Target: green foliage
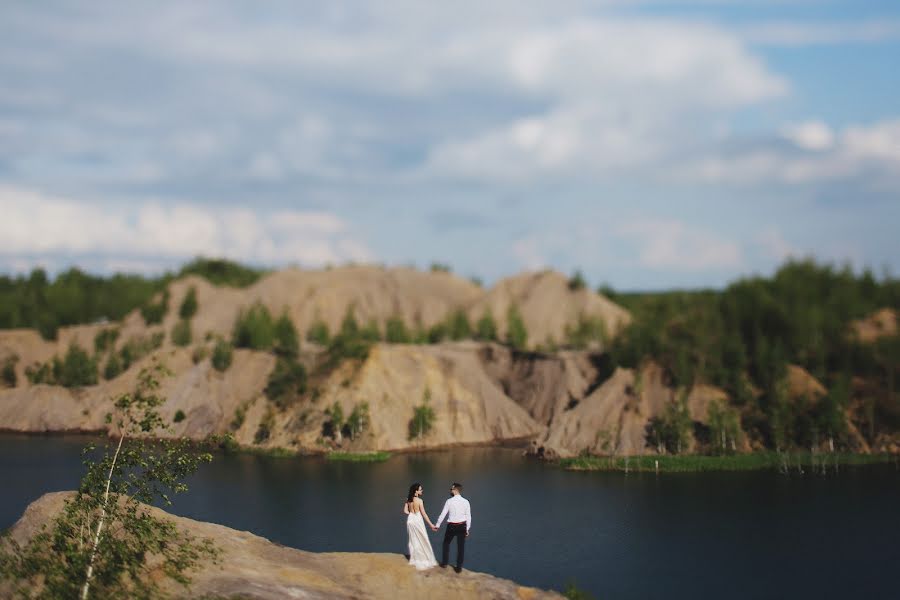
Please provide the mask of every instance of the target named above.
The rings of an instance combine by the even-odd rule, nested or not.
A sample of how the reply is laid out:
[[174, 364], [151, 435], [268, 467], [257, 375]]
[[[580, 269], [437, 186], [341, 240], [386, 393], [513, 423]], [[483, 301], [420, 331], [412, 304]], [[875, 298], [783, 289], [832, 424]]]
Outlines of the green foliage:
[[123, 372], [123, 367], [122, 362], [117, 353], [111, 353], [107, 359], [103, 372], [104, 379], [109, 380], [113, 379]]
[[199, 275], [215, 285], [244, 288], [254, 284], [266, 271], [249, 267], [224, 259], [212, 259], [198, 258], [184, 266], [178, 273], [178, 279], [189, 274]]
[[229, 368], [232, 362], [233, 354], [233, 350], [232, 345], [223, 339], [218, 339], [214, 347], [211, 357], [212, 366], [218, 371], [223, 372]]
[[716, 400], [709, 404], [707, 411], [707, 421], [710, 432], [710, 445], [715, 453], [722, 454], [737, 451], [737, 445], [741, 440], [742, 435], [739, 412], [722, 401]]
[[386, 323], [385, 339], [388, 343], [407, 344], [411, 342], [412, 338], [410, 333], [406, 326], [405, 322], [399, 316], [395, 316], [388, 319]]
[[89, 275], [78, 269], [74, 268], [59, 274], [51, 283], [44, 269], [35, 269], [29, 275], [16, 277], [0, 276], [0, 329], [13, 328], [35, 328], [48, 340], [55, 339], [58, 327], [100, 321], [104, 319], [119, 320], [132, 310], [144, 304], [155, 294], [163, 290], [167, 278], [147, 279], [137, 276], [117, 274], [107, 278]]
[[567, 583], [567, 585], [563, 595], [568, 600], [594, 600], [594, 596], [587, 592], [578, 588], [574, 582]]
[[444, 322], [438, 322], [428, 329], [426, 333], [426, 337], [427, 343], [436, 344], [441, 342], [448, 337], [448, 333], [447, 324]]
[[376, 320], [370, 319], [365, 327], [359, 331], [359, 338], [364, 341], [371, 343], [379, 342], [382, 339], [380, 329]]
[[367, 429], [370, 423], [369, 406], [367, 402], [363, 402], [360, 404], [355, 405], [351, 413], [348, 417], [345, 426], [347, 433], [351, 440], [355, 439], [363, 432]]
[[430, 404], [431, 393], [429, 388], [425, 388], [422, 404], [415, 407], [413, 415], [408, 425], [408, 438], [412, 440], [426, 436], [431, 430], [436, 419], [436, 415]]
[[457, 309], [451, 313], [447, 319], [446, 328], [448, 337], [453, 340], [460, 340], [472, 337], [472, 329], [465, 311], [461, 309]]
[[298, 356], [300, 346], [298, 333], [289, 315], [285, 310], [274, 325], [274, 350], [276, 354], [282, 357], [293, 359]]
[[329, 452], [326, 456], [326, 460], [337, 462], [351, 462], [364, 463], [383, 462], [388, 460], [392, 455], [387, 452], [364, 452], [360, 453], [346, 452]]
[[686, 393], [682, 393], [680, 398], [667, 404], [661, 416], [652, 418], [647, 425], [646, 439], [660, 451], [664, 450], [670, 453], [678, 454], [688, 449], [692, 438], [693, 424], [686, 404]]
[[360, 328], [355, 316], [355, 306], [352, 304], [347, 307], [340, 328], [338, 335], [350, 339], [358, 337], [360, 332]]
[[175, 423], [179, 423], [183, 421], [186, 417], [185, 413], [180, 409], [178, 409], [174, 415], [173, 418], [173, 422]]
[[204, 345], [199, 345], [193, 350], [192, 355], [192, 361], [194, 365], [198, 364], [207, 358], [209, 354], [208, 348]]
[[247, 408], [246, 405], [242, 404], [235, 409], [235, 413], [232, 421], [230, 425], [231, 430], [236, 431], [241, 428], [241, 427], [245, 421]]
[[485, 311], [481, 318], [477, 321], [475, 335], [476, 339], [487, 341], [497, 341], [498, 337], [497, 331], [497, 327], [492, 314], [489, 309], [485, 309]]
[[433, 273], [451, 273], [452, 269], [449, 264], [437, 262], [432, 262], [430, 266], [430, 271]]
[[[621, 457], [606, 457], [584, 456], [561, 459], [558, 464], [565, 469], [576, 471], [623, 471], [627, 470], [635, 472], [655, 472], [657, 465], [660, 472], [750, 471], [755, 470], [774, 470], [797, 466], [805, 468], [822, 460], [819, 455], [807, 452], [791, 454], [777, 453], [772, 451], [712, 456], [691, 454], [687, 455], [648, 455]], [[863, 454], [835, 453], [827, 455], [827, 463], [829, 467], [836, 465], [858, 465], [892, 463], [896, 460], [891, 454]]]
[[26, 368], [26, 376], [32, 384], [42, 384], [59, 385], [70, 388], [87, 386], [96, 384], [98, 380], [98, 369], [96, 359], [92, 357], [77, 344], [71, 344], [62, 359], [56, 357], [44, 364], [36, 364]]
[[15, 354], [11, 354], [6, 357], [3, 362], [2, 371], [0, 371], [0, 381], [7, 387], [13, 388], [17, 386], [16, 366], [19, 360], [19, 356]]
[[326, 408], [324, 412], [326, 420], [323, 424], [323, 436], [338, 439], [342, 438], [342, 431], [345, 423], [343, 409], [339, 403], [335, 402], [331, 407]]
[[269, 377], [264, 393], [271, 400], [280, 408], [285, 408], [290, 405], [298, 394], [302, 394], [306, 391], [307, 379], [307, 372], [303, 365], [290, 358], [282, 357], [277, 360], [276, 365]]
[[528, 335], [523, 319], [517, 305], [513, 303], [509, 305], [507, 312], [507, 332], [506, 339], [507, 343], [515, 349], [521, 350], [526, 347]]
[[119, 353], [121, 361], [121, 370], [126, 370], [133, 364], [146, 356], [154, 350], [160, 348], [164, 340], [164, 332], [157, 332], [148, 337], [141, 335], [131, 337], [120, 349]]
[[172, 521], [155, 516], [146, 509], [147, 504], [171, 505], [170, 494], [186, 491], [184, 479], [213, 457], [207, 453], [196, 453], [186, 442], [150, 441], [166, 428], [158, 410], [165, 400], [159, 394], [159, 378], [167, 374], [163, 366], [155, 364], [141, 372], [134, 390], [117, 398], [107, 420], [120, 437], [100, 450], [88, 445], [83, 455], [86, 470], [77, 492], [66, 500], [62, 512], [42, 527], [23, 546], [8, 537], [0, 550], [4, 577], [12, 586], [15, 596], [25, 598], [150, 598], [162, 595], [161, 586], [167, 578], [188, 589], [191, 573], [203, 562], [219, 555], [211, 540], [197, 538], [183, 531]]
[[307, 340], [323, 346], [328, 345], [330, 338], [330, 334], [328, 326], [325, 322], [317, 318], [310, 327], [307, 333]]
[[599, 317], [590, 316], [582, 313], [574, 326], [567, 326], [565, 331], [567, 343], [570, 346], [578, 349], [582, 349], [599, 344], [605, 345], [608, 338], [604, 321]]
[[104, 328], [97, 333], [94, 338], [94, 347], [95, 353], [100, 354], [105, 352], [109, 349], [114, 348], [115, 343], [118, 338], [120, 333], [118, 328], [112, 327], [114, 328]]
[[823, 433], [833, 440], [841, 440], [847, 433], [847, 424], [845, 415], [850, 401], [850, 381], [848, 376], [841, 376], [831, 388], [826, 396], [820, 400], [818, 425]]
[[587, 285], [582, 273], [580, 270], [576, 270], [572, 276], [568, 281], [568, 286], [569, 290], [574, 291], [585, 289]]
[[256, 303], [246, 310], [241, 310], [237, 316], [233, 330], [233, 345], [238, 348], [247, 348], [257, 350], [267, 350], [272, 348], [275, 338], [275, 325], [268, 309], [260, 303]]
[[168, 310], [169, 294], [168, 290], [164, 290], [157, 301], [149, 300], [140, 307], [141, 314], [147, 326], [161, 323]]
[[192, 332], [190, 319], [186, 318], [181, 318], [173, 328], [171, 334], [172, 343], [177, 346], [184, 347], [190, 345], [192, 341]]
[[268, 407], [262, 419], [259, 424], [254, 436], [254, 444], [261, 444], [269, 439], [274, 428], [275, 422], [275, 416], [270, 406]]
[[198, 308], [198, 304], [196, 292], [196, 288], [192, 285], [188, 290], [179, 308], [179, 315], [181, 319], [191, 319], [196, 313]]

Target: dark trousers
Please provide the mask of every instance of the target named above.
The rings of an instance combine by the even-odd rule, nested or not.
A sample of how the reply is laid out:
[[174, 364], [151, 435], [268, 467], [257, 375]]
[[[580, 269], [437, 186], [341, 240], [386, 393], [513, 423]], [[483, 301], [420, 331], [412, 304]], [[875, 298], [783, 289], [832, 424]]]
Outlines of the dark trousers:
[[449, 550], [452, 539], [456, 536], [457, 544], [457, 567], [462, 567], [464, 558], [467, 527], [466, 523], [456, 524], [448, 523], [443, 542], [442, 549], [442, 565], [447, 565], [449, 561]]

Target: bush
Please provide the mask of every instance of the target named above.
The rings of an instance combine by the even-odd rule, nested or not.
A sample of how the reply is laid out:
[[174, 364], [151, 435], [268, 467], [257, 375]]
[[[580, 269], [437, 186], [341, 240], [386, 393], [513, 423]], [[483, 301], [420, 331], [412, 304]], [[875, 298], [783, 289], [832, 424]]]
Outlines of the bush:
[[233, 419], [230, 424], [230, 428], [234, 431], [236, 431], [241, 428], [241, 427], [245, 421], [247, 407], [244, 405], [240, 405], [235, 409], [235, 413]]
[[277, 355], [288, 358], [295, 358], [299, 353], [299, 337], [296, 329], [289, 315], [285, 311], [274, 324], [274, 350]]
[[49, 363], [35, 363], [27, 367], [25, 371], [26, 377], [32, 385], [45, 384], [53, 385], [55, 382], [53, 375], [52, 363], [48, 362]]
[[103, 372], [103, 375], [106, 380], [112, 380], [124, 371], [123, 366], [118, 354], [112, 352], [107, 359]]
[[164, 332], [157, 332], [149, 337], [139, 335], [131, 338], [122, 346], [119, 352], [122, 370], [127, 370], [130, 366], [161, 346], [164, 340]]
[[204, 345], [200, 345], [195, 348], [192, 354], [192, 361], [194, 365], [198, 364], [207, 358], [209, 354], [208, 348]]
[[507, 313], [507, 343], [516, 349], [520, 350], [526, 347], [528, 335], [523, 319], [516, 304], [510, 304]]
[[328, 326], [325, 322], [320, 319], [316, 319], [310, 327], [307, 333], [307, 340], [323, 346], [328, 346], [330, 339], [330, 334]]
[[406, 344], [411, 342], [411, 336], [402, 318], [396, 316], [388, 319], [386, 323], [385, 339], [389, 343]]
[[269, 407], [260, 423], [254, 436], [254, 443], [259, 444], [269, 439], [274, 428], [275, 422], [274, 414], [270, 407]]
[[183, 319], [190, 319], [196, 314], [198, 307], [196, 292], [196, 288], [192, 285], [187, 292], [179, 308], [179, 316]]
[[269, 311], [264, 305], [257, 303], [245, 311], [241, 310], [236, 319], [233, 331], [233, 343], [235, 347], [259, 350], [268, 350], [273, 346], [275, 335], [275, 329], [273, 320]]
[[355, 306], [352, 304], [347, 307], [340, 328], [339, 335], [349, 338], [354, 338], [358, 336], [360, 331], [360, 328], [355, 316]]
[[451, 273], [452, 269], [449, 264], [437, 262], [432, 262], [430, 266], [430, 271], [433, 273]]
[[197, 258], [179, 271], [178, 278], [190, 274], [194, 274], [203, 277], [213, 284], [235, 287], [248, 287], [257, 281], [266, 271], [245, 266], [235, 262], [223, 259], [215, 259]]
[[427, 330], [427, 343], [436, 344], [444, 340], [448, 336], [447, 324], [443, 322], [438, 322]]
[[191, 324], [189, 318], [181, 318], [172, 329], [171, 336], [172, 341], [176, 346], [183, 347], [190, 345], [192, 341], [192, 337]]
[[566, 337], [568, 345], [578, 349], [582, 349], [594, 344], [605, 344], [607, 341], [607, 337], [605, 324], [602, 318], [589, 316], [581, 314], [578, 319], [577, 324], [573, 326], [566, 325]]
[[157, 302], [151, 300], [144, 304], [140, 310], [146, 325], [152, 325], [161, 323], [168, 310], [169, 292], [165, 289]]
[[186, 417], [185, 412], [184, 414], [183, 410], [179, 409], [180, 410], [177, 410], [173, 418], [174, 423], [179, 423], [183, 421]]
[[323, 436], [332, 438], [339, 441], [342, 439], [342, 432], [344, 425], [344, 417], [342, 405], [336, 402], [329, 408], [324, 411], [327, 420], [323, 424]]
[[586, 282], [580, 270], [576, 270], [568, 282], [568, 286], [569, 290], [574, 291], [582, 290], [586, 288]]
[[426, 387], [423, 396], [423, 400], [422, 404], [414, 408], [413, 416], [408, 425], [409, 439], [411, 440], [426, 436], [432, 429], [436, 416], [434, 411], [430, 404], [430, 400], [431, 396], [430, 389]]
[[368, 428], [370, 422], [369, 411], [369, 406], [367, 402], [355, 405], [353, 410], [347, 420], [345, 426], [347, 435], [353, 440]]
[[78, 387], [94, 385], [98, 382], [98, 371], [96, 361], [78, 345], [71, 344], [62, 362], [54, 365], [60, 364], [59, 372], [54, 374], [58, 384], [67, 387]]
[[97, 354], [103, 353], [110, 349], [112, 349], [119, 335], [119, 328], [104, 328], [95, 335], [94, 342], [94, 349]]
[[366, 326], [360, 330], [359, 335], [361, 340], [373, 343], [379, 342], [382, 339], [380, 329], [376, 320], [374, 319], [370, 319]]
[[487, 341], [496, 341], [498, 338], [496, 324], [492, 314], [489, 309], [485, 309], [484, 313], [477, 323], [476, 328], [476, 339]]
[[457, 309], [450, 314], [447, 320], [447, 333], [451, 340], [460, 340], [470, 338], [472, 334], [472, 329], [465, 311], [461, 309]]
[[5, 386], [13, 388], [17, 386], [17, 377], [15, 368], [19, 360], [19, 356], [15, 354], [7, 356], [3, 363], [2, 373], [0, 373], [0, 378]]
[[280, 408], [286, 408], [291, 402], [295, 395], [302, 394], [306, 391], [307, 379], [307, 372], [303, 365], [287, 358], [279, 358], [274, 369], [270, 375], [264, 391], [265, 395]]
[[229, 368], [232, 362], [233, 354], [232, 345], [225, 340], [219, 339], [213, 349], [211, 360], [212, 365], [217, 371], [224, 372]]

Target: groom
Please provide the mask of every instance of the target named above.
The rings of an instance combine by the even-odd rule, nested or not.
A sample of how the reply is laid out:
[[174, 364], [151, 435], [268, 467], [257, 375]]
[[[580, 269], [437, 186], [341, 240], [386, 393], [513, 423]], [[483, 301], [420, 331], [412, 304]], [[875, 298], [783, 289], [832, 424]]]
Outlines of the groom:
[[450, 543], [455, 536], [457, 540], [457, 563], [455, 569], [457, 573], [461, 572], [464, 558], [465, 542], [470, 532], [472, 518], [470, 504], [468, 500], [461, 496], [462, 487], [461, 483], [453, 483], [451, 487], [451, 497], [446, 501], [437, 523], [432, 530], [438, 531], [445, 517], [448, 517], [448, 525], [444, 537], [442, 559], [440, 566], [445, 568], [448, 563]]

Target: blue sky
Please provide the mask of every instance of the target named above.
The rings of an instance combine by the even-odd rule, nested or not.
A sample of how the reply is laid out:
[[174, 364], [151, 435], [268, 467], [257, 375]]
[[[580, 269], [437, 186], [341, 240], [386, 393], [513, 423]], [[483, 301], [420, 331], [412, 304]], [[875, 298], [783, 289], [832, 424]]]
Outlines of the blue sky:
[[199, 255], [225, 256], [253, 264], [318, 266], [352, 261], [426, 265], [437, 260], [488, 281], [529, 268], [581, 269], [592, 284], [606, 283], [621, 289], [718, 286], [745, 274], [770, 272], [787, 257], [813, 255], [823, 260], [900, 272], [900, 68], [900, 3], [876, 0], [656, 1], [611, 0], [603, 2], [460, 2], [448, 5], [414, 2], [3, 3], [0, 19], [0, 271], [16, 273], [42, 264], [53, 272], [74, 264], [93, 271], [159, 272]]

